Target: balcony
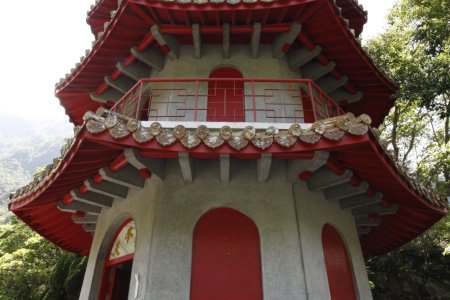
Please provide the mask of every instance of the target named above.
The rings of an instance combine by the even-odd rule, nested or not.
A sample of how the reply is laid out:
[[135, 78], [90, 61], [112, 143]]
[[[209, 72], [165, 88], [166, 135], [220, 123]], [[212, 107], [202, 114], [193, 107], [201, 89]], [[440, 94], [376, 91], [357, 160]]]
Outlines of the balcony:
[[109, 110], [113, 112], [133, 119], [149, 121], [206, 122], [241, 122], [264, 123], [310, 123], [346, 113], [312, 81], [305, 79], [231, 79], [227, 78], [199, 79], [177, 79], [142, 79]]

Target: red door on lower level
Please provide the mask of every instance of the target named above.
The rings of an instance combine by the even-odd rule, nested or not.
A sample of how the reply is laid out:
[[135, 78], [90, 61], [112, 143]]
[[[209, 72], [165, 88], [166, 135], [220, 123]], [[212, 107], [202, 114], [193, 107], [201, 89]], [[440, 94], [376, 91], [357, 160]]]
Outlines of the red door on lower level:
[[331, 299], [334, 300], [357, 300], [352, 269], [348, 256], [346, 247], [342, 239], [336, 229], [332, 226], [328, 224], [325, 224], [322, 231], [322, 239], [324, 256], [326, 267]]
[[227, 208], [219, 208], [206, 213], [198, 222], [194, 231], [193, 244], [191, 284], [190, 300], [262, 300], [262, 278], [259, 234], [256, 226], [252, 220], [238, 211]]
[[238, 79], [242, 78], [242, 74], [236, 69], [228, 67], [223, 67], [214, 70], [209, 77], [211, 79], [216, 79], [230, 78], [230, 80], [210, 81], [208, 85], [207, 117], [207, 121], [212, 121], [221, 122], [226, 121], [241, 122], [245, 121], [244, 94], [244, 85], [242, 81], [236, 81], [231, 79]]

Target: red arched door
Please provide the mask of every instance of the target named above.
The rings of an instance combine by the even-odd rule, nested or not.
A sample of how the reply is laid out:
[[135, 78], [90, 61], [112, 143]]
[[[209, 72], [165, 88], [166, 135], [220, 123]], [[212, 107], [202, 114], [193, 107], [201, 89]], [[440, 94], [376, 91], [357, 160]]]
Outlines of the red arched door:
[[228, 67], [223, 67], [214, 70], [209, 77], [211, 79], [230, 78], [231, 80], [209, 81], [208, 88], [207, 117], [207, 121], [228, 121], [241, 122], [245, 121], [244, 96], [244, 85], [242, 81], [238, 81], [232, 80], [242, 78], [242, 74], [236, 69]]
[[345, 245], [339, 234], [334, 227], [328, 224], [325, 224], [322, 231], [322, 239], [324, 256], [326, 267], [331, 299], [334, 300], [357, 300], [355, 289], [353, 274]]
[[219, 208], [206, 213], [198, 222], [194, 230], [190, 300], [262, 300], [262, 286], [261, 263], [259, 234], [256, 226], [253, 221], [238, 211], [227, 208]]

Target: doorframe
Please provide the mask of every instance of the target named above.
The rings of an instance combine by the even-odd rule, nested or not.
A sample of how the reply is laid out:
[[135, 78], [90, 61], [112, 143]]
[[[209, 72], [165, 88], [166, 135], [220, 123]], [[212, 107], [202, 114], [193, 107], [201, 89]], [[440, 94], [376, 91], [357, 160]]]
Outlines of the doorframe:
[[[243, 79], [244, 77], [242, 71], [235, 67], [227, 65], [223, 65], [216, 68], [212, 70], [209, 74], [208, 79], [210, 80], [208, 83], [208, 91], [211, 89], [211, 85], [214, 84], [214, 88], [217, 89], [218, 81], [214, 81], [214, 79], [230, 79], [229, 83], [232, 81], [236, 89], [236, 81], [233, 81], [233, 79]], [[243, 92], [242, 97], [242, 108], [243, 114], [242, 116], [243, 120], [236, 120], [236, 116], [232, 117], [234, 118], [232, 121], [230, 115], [230, 120], [224, 120], [221, 122], [226, 122], [228, 121], [235, 122], [239, 121], [244, 123], [246, 114], [245, 109], [245, 87], [244, 82], [240, 82], [241, 87]], [[224, 108], [223, 112], [224, 116], [218, 116], [216, 115], [212, 116], [208, 116], [209, 107], [209, 101], [210, 97], [208, 92], [208, 95], [206, 107], [206, 120], [213, 117], [215, 122], [217, 118], [222, 118], [227, 117], [227, 108], [226, 103], [224, 103]], [[220, 70], [231, 70], [239, 74], [239, 77], [235, 76], [235, 77], [220, 76]], [[210, 77], [213, 75], [217, 75], [217, 74], [221, 77]], [[221, 81], [223, 82], [227, 82], [229, 81]], [[225, 100], [223, 98], [223, 103]]]
[[106, 255], [102, 273], [102, 277], [101, 281], [99, 297], [97, 298], [100, 300], [105, 300], [106, 295], [109, 295], [108, 299], [111, 300], [112, 295], [112, 291], [113, 285], [110, 283], [114, 283], [115, 271], [112, 275], [111, 281], [110, 279], [111, 271], [116, 266], [131, 262], [134, 260], [134, 252], [115, 259], [109, 259], [112, 249], [117, 238], [120, 233], [125, 226], [135, 220], [132, 218], [128, 218], [118, 227], [113, 237], [110, 241]]

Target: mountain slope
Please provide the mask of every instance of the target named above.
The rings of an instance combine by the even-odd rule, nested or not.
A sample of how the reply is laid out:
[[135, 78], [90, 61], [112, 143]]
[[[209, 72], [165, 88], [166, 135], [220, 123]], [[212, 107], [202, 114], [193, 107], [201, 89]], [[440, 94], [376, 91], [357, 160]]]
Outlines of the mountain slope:
[[71, 125], [66, 121], [62, 119], [48, 120], [28, 120], [18, 117], [0, 114], [0, 207], [5, 207], [9, 199], [9, 193], [26, 184], [32, 180], [32, 176], [36, 171], [37, 168], [43, 167], [47, 164], [51, 163], [54, 158], [60, 156], [60, 148], [63, 143], [65, 138], [72, 136], [71, 129]]

